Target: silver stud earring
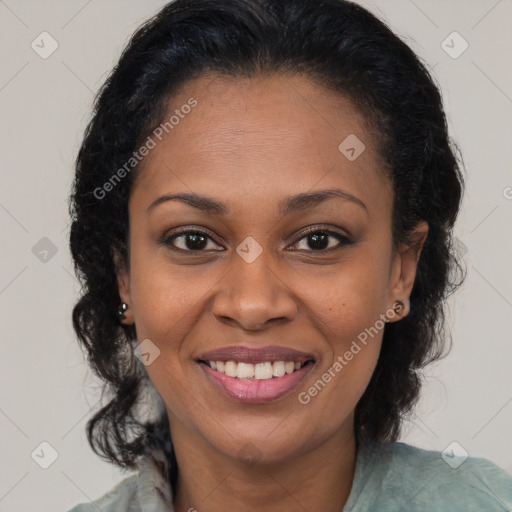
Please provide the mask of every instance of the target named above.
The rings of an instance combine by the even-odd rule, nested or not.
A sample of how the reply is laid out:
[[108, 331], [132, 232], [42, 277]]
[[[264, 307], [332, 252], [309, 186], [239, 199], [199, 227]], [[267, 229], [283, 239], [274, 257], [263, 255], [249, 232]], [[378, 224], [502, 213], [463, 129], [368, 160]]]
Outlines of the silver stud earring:
[[118, 317], [122, 319], [126, 319], [125, 312], [126, 312], [128, 308], [128, 304], [122, 302], [118, 309]]

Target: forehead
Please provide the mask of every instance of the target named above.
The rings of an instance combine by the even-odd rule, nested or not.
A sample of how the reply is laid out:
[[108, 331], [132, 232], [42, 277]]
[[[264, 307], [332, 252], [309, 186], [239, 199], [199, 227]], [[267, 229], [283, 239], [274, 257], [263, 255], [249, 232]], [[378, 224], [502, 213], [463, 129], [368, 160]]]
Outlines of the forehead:
[[330, 186], [340, 186], [357, 195], [378, 194], [385, 196], [389, 188], [383, 166], [365, 119], [355, 108], [350, 100], [337, 93], [327, 89], [305, 76], [278, 74], [253, 78], [227, 77], [211, 74], [185, 83], [168, 101], [166, 111], [160, 126], [161, 140], [152, 135], [156, 145], [141, 162], [133, 194], [150, 196], [175, 190], [211, 195], [213, 188], [227, 197], [230, 190], [245, 198], [257, 196], [262, 200], [274, 195], [287, 195]]

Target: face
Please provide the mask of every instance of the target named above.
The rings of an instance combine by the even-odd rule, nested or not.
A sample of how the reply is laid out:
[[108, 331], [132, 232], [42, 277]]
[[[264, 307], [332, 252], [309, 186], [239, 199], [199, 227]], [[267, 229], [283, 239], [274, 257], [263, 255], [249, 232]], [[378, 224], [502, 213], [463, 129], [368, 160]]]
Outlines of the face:
[[[125, 323], [135, 323], [139, 343], [144, 340], [150, 354], [146, 371], [166, 405], [173, 438], [194, 439], [202, 449], [235, 458], [245, 457], [249, 445], [263, 461], [283, 460], [313, 449], [330, 437], [352, 439], [354, 409], [369, 382], [380, 351], [384, 316], [398, 299], [407, 299], [413, 284], [419, 250], [393, 246], [391, 232], [393, 192], [366, 123], [348, 100], [303, 76], [278, 75], [248, 79], [229, 79], [211, 75], [188, 82], [169, 102], [167, 119], [178, 110], [180, 114], [160, 137], [141, 163], [129, 202], [129, 237], [130, 265], [118, 272], [120, 296], [129, 306]], [[426, 236], [426, 226], [419, 225], [418, 234]], [[166, 196], [188, 194], [181, 200]], [[400, 321], [399, 313], [388, 320]]]

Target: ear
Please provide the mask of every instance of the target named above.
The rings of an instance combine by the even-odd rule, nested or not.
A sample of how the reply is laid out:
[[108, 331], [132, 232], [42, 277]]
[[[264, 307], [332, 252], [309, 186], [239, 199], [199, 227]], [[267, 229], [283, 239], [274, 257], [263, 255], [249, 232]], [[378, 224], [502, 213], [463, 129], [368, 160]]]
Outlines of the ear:
[[[423, 221], [416, 225], [410, 236], [411, 244], [400, 244], [395, 253], [392, 266], [391, 273], [389, 299], [388, 309], [394, 310], [396, 314], [389, 319], [390, 322], [397, 321], [407, 315], [409, 311], [409, 298], [415, 281], [417, 266], [424, 244], [428, 234], [428, 224]], [[403, 305], [397, 308], [397, 302], [401, 302]]]
[[120, 300], [122, 303], [126, 303], [128, 306], [128, 310], [124, 313], [126, 318], [120, 318], [119, 321], [126, 326], [134, 323], [132, 311], [130, 307], [131, 303], [130, 288], [129, 271], [125, 262], [115, 247], [112, 247], [112, 252]]

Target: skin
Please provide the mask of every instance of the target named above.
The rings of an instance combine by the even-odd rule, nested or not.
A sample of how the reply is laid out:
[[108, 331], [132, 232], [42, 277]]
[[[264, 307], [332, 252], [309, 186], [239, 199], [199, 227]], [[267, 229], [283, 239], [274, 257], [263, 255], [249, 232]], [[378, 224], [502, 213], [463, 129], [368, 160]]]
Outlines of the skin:
[[[381, 331], [305, 406], [298, 401], [298, 394], [310, 388], [379, 316], [410, 295], [420, 251], [429, 227], [423, 222], [416, 227], [416, 247], [393, 246], [391, 231], [393, 191], [366, 122], [347, 98], [323, 88], [305, 76], [276, 75], [254, 78], [227, 78], [209, 74], [189, 82], [169, 101], [169, 115], [192, 97], [199, 102], [143, 160], [129, 200], [130, 265], [124, 266], [117, 256], [120, 299], [129, 305], [124, 324], [135, 323], [139, 341], [150, 339], [161, 353], [145, 370], [166, 405], [180, 473], [174, 510], [225, 511], [227, 507], [240, 511], [340, 511], [350, 494], [355, 465], [354, 410], [374, 371], [381, 345]], [[316, 363], [298, 390], [269, 404], [244, 404], [225, 396], [210, 383], [195, 360], [204, 351], [232, 345], [264, 346], [279, 345], [313, 353]], [[281, 216], [278, 202], [292, 195], [333, 188], [342, 189], [366, 205], [335, 196], [308, 209]], [[208, 214], [178, 201], [165, 201], [146, 214], [147, 207], [163, 194], [193, 193], [215, 199], [229, 207], [230, 214]], [[183, 236], [166, 245], [158, 242], [178, 227], [206, 230], [213, 236], [196, 252], [193, 240]], [[320, 232], [327, 227], [352, 241], [349, 245], [331, 236], [328, 243], [334, 250], [321, 249], [303, 232], [306, 226], [318, 226]], [[355, 161], [349, 161], [337, 148], [349, 134], [355, 134], [367, 147]], [[248, 264], [235, 250], [250, 235], [264, 250], [256, 260]], [[248, 451], [255, 454], [253, 463], [243, 459]], [[389, 320], [399, 321], [406, 311]]]

